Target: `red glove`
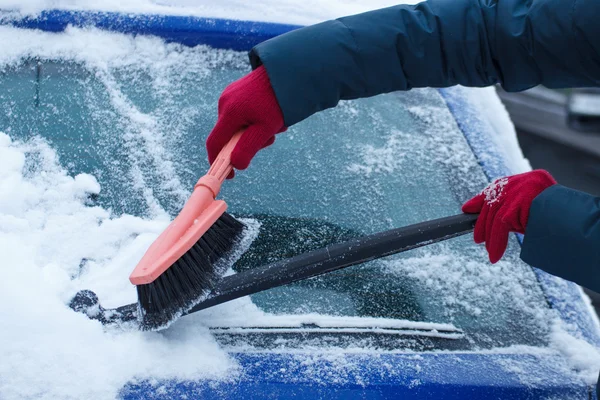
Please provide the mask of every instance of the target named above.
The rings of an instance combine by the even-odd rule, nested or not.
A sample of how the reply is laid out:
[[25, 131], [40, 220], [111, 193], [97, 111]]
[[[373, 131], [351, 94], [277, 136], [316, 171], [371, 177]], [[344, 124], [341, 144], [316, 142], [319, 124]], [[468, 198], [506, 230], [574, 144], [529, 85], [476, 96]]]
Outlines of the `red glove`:
[[480, 213], [474, 231], [474, 242], [479, 243], [485, 243], [491, 263], [495, 263], [501, 259], [507, 247], [509, 232], [516, 232], [524, 234], [527, 225], [531, 203], [543, 190], [557, 183], [546, 170], [535, 170], [530, 172], [503, 178], [497, 179], [488, 186], [479, 194], [468, 201], [462, 206], [462, 211], [466, 213]]
[[[242, 129], [247, 128], [231, 154], [231, 162], [234, 168], [242, 170], [247, 168], [251, 160], [259, 150], [274, 143], [275, 134], [285, 131], [284, 118], [264, 66], [263, 65], [242, 78], [230, 84], [222, 93], [218, 105], [218, 121], [206, 141], [206, 145], [209, 161], [211, 165], [220, 151], [236, 132]], [[234, 177], [232, 172], [229, 178]]]

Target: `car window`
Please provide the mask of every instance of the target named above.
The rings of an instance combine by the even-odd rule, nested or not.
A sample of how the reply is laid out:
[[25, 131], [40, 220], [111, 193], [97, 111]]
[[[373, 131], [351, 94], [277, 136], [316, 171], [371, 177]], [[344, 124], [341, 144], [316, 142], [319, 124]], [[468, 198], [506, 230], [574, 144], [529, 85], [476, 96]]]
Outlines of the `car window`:
[[[261, 225], [259, 236], [232, 269], [239, 272], [353, 237], [460, 213], [460, 205], [488, 182], [440, 94], [434, 89], [423, 89], [340, 103], [338, 107], [310, 117], [277, 137], [276, 144], [260, 152], [250, 167], [225, 184], [221, 194], [234, 215], [257, 220]], [[50, 142], [71, 174], [86, 172], [96, 176], [103, 189], [92, 201], [117, 213], [152, 216], [165, 210], [175, 216], [196, 181], [208, 168], [203, 144], [216, 119], [218, 96], [228, 83], [249, 72], [244, 54], [206, 49], [185, 70], [139, 64], [111, 65], [102, 70], [69, 59], [51, 60], [28, 59], [0, 73], [0, 129], [22, 140], [40, 135]], [[325, 315], [341, 317], [382, 318], [452, 324], [466, 334], [470, 348], [539, 343], [547, 328], [544, 316], [546, 302], [532, 270], [518, 259], [519, 245], [512, 237], [505, 260], [490, 266], [484, 249], [466, 236], [253, 295], [250, 300], [267, 315]]]

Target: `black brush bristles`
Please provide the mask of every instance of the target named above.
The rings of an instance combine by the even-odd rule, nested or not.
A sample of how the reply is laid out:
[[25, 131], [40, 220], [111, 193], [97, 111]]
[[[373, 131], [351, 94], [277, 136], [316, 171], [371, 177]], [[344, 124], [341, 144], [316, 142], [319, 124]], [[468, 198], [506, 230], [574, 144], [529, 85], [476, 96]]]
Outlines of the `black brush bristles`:
[[228, 265], [223, 261], [241, 237], [244, 225], [225, 212], [200, 239], [180, 258], [160, 276], [149, 284], [137, 285], [138, 302], [139, 310], [138, 317], [141, 330], [156, 330], [167, 327], [170, 323], [208, 295], [214, 286], [215, 282], [226, 272]]

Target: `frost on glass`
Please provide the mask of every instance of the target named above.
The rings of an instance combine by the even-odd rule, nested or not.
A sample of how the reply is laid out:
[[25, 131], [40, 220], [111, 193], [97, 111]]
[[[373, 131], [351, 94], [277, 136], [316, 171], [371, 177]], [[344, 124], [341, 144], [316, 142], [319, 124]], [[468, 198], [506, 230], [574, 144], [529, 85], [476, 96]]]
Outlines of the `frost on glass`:
[[[0, 128], [14, 140], [29, 141], [42, 137], [55, 152], [69, 176], [84, 173], [94, 176], [100, 187], [86, 201], [110, 211], [114, 217], [132, 215], [149, 219], [176, 215], [196, 180], [207, 168], [204, 142], [216, 119], [218, 96], [226, 85], [249, 71], [245, 54], [199, 47], [190, 49], [142, 38], [117, 45], [115, 52], [99, 53], [85, 45], [86, 32], [78, 32], [79, 41], [66, 45], [58, 42], [0, 61]], [[357, 236], [460, 213], [460, 204], [488, 183], [441, 96], [433, 88], [384, 95], [356, 101], [342, 102], [337, 108], [315, 115], [278, 136], [276, 144], [258, 154], [251, 167], [226, 184], [222, 193], [234, 215], [256, 219], [263, 225], [252, 247], [233, 268], [237, 272]], [[504, 261], [491, 266], [482, 247], [474, 245], [468, 236], [261, 293], [251, 297], [256, 319], [262, 316], [321, 315], [346, 318], [347, 329], [356, 328], [356, 318], [377, 318], [446, 324], [463, 333], [462, 349], [540, 343], [547, 332], [546, 306], [532, 270], [518, 260], [518, 244], [513, 238]], [[85, 276], [97, 261], [87, 259], [72, 276]], [[350, 333], [346, 340], [359, 346], [364, 337]], [[383, 348], [409, 348], [405, 338]], [[431, 340], [433, 348], [452, 348], [443, 341]], [[130, 256], [128, 262], [133, 268], [136, 257]]]

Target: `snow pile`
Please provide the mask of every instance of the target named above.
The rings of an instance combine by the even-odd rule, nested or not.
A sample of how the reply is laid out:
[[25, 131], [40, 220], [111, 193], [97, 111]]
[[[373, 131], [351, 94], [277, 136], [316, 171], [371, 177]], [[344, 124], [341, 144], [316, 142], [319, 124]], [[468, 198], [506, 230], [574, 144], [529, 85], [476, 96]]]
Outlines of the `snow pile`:
[[104, 0], [100, 2], [92, 2], [85, 0], [0, 0], [0, 9], [16, 11], [18, 15], [35, 15], [45, 9], [109, 11], [128, 13], [174, 15], [196, 16], [212, 18], [222, 18], [257, 21], [287, 23], [304, 25], [313, 24], [325, 20], [395, 5], [401, 3], [416, 4], [419, 0], [406, 0], [402, 1], [386, 0], [374, 0], [367, 2], [359, 0], [313, 0], [300, 2], [296, 0], [263, 0], [259, 2], [251, 2], [243, 0], [230, 0], [226, 1], [212, 0], [199, 1], [195, 0]]
[[567, 331], [561, 321], [556, 321], [552, 328], [551, 337], [551, 348], [561, 355], [575, 371], [577, 371], [582, 379], [587, 383], [591, 385], [597, 382], [600, 369], [600, 349], [581, 339], [574, 336]]
[[[14, 143], [6, 134], [0, 134], [0, 252], [2, 259], [0, 266], [0, 320], [3, 326], [0, 330], [0, 395], [3, 399], [32, 398], [40, 399], [71, 398], [113, 398], [128, 380], [147, 377], [159, 378], [221, 378], [234, 375], [236, 366], [214, 341], [207, 328], [199, 324], [178, 326], [163, 334], [134, 331], [104, 331], [100, 324], [70, 310], [65, 304], [76, 290], [87, 287], [93, 282], [104, 294], [113, 293], [112, 300], [134, 302], [135, 292], [126, 279], [131, 267], [149, 244], [166, 225], [167, 219], [145, 220], [128, 215], [111, 219], [108, 210], [85, 205], [88, 194], [100, 190], [95, 179], [87, 174], [70, 178], [58, 164], [54, 153], [44, 142], [37, 140], [27, 143]], [[82, 271], [79, 266], [82, 259], [96, 260]]]

